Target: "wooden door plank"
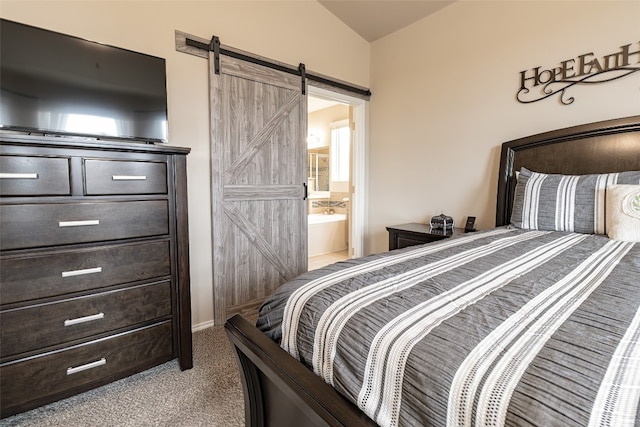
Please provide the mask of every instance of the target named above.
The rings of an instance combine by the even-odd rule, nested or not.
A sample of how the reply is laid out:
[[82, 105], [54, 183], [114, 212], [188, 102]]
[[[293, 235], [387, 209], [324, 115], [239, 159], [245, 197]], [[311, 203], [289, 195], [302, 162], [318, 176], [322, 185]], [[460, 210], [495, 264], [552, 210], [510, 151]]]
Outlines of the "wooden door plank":
[[224, 265], [224, 251], [226, 240], [225, 216], [223, 202], [223, 183], [224, 159], [223, 155], [224, 151], [224, 142], [226, 138], [224, 118], [224, 101], [222, 79], [215, 75], [213, 53], [209, 51], [209, 67], [210, 83], [209, 87], [210, 123], [210, 150], [211, 186], [211, 208], [212, 222], [211, 226], [213, 274], [213, 297], [214, 324], [223, 324], [225, 320], [226, 305], [229, 298], [228, 292], [233, 288], [224, 286], [224, 278], [222, 265]]
[[224, 200], [227, 201], [252, 200], [264, 200], [293, 199], [302, 198], [304, 195], [304, 189], [302, 183], [299, 185], [225, 185], [223, 190]]
[[224, 55], [220, 57], [220, 67], [221, 73], [258, 82], [276, 86], [294, 90], [301, 92], [301, 77], [293, 74], [284, 73], [270, 68]]
[[259, 232], [247, 218], [235, 206], [226, 204], [225, 207], [225, 212], [228, 217], [249, 240], [262, 254], [266, 258], [277, 268], [280, 275], [286, 280], [292, 280], [296, 274], [290, 270], [288, 266], [273, 248], [271, 244], [265, 240]]
[[295, 107], [299, 105], [300, 101], [300, 93], [293, 93], [285, 104], [281, 106], [261, 130], [252, 138], [247, 147], [234, 161], [225, 171], [224, 176], [225, 183], [231, 183], [236, 179], [243, 169], [269, 140], [269, 138], [282, 123]]

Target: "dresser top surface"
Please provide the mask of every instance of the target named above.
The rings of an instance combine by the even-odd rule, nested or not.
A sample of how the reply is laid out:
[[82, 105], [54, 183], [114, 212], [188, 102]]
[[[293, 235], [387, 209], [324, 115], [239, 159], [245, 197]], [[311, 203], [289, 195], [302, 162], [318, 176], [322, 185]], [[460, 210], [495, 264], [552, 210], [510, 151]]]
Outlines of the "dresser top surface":
[[181, 154], [186, 155], [192, 150], [188, 147], [180, 147], [163, 144], [148, 144], [140, 142], [105, 140], [86, 138], [60, 137], [54, 136], [38, 136], [21, 134], [17, 134], [9, 132], [0, 132], [0, 145], [4, 144], [61, 148], [74, 148], [93, 149], [109, 151], [154, 153], [163, 154]]

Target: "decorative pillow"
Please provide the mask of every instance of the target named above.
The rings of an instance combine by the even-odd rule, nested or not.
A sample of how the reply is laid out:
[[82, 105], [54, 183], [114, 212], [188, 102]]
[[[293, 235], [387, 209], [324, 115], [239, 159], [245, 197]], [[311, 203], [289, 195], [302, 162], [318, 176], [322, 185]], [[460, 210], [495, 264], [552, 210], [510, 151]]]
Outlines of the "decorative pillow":
[[640, 185], [613, 185], [606, 188], [606, 214], [607, 232], [609, 239], [632, 242], [640, 242]]
[[608, 186], [618, 184], [640, 184], [640, 171], [633, 171], [605, 174], [577, 175], [548, 174], [533, 172], [523, 167], [519, 175], [515, 190], [511, 222], [513, 226], [524, 229], [530, 229], [575, 232], [589, 234], [605, 234], [605, 190]]

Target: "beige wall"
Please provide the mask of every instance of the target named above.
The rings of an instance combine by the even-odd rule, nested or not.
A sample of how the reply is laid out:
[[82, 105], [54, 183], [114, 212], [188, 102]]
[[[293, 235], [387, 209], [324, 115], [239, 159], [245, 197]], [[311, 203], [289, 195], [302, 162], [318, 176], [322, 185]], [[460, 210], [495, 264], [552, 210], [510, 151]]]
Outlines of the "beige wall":
[[495, 219], [495, 199], [500, 143], [532, 134], [583, 123], [640, 114], [640, 74], [636, 74], [619, 80], [594, 86], [575, 86], [568, 94], [576, 98], [572, 106], [561, 105], [556, 96], [533, 104], [519, 104], [514, 97], [520, 85], [519, 72], [538, 66], [551, 69], [563, 61], [591, 51], [597, 56], [617, 52], [622, 45], [639, 42], [640, 2], [590, 1], [460, 1], [413, 25], [373, 43], [371, 53], [371, 88], [369, 172], [369, 229], [365, 249], [366, 253], [388, 250], [388, 237], [384, 226], [408, 222], [423, 222], [442, 212], [452, 216], [458, 224], [463, 224], [467, 215], [477, 216], [479, 228], [493, 227]]
[[206, 39], [217, 34], [223, 44], [248, 51], [294, 65], [303, 62], [307, 69], [364, 86], [369, 85], [369, 44], [357, 35], [315, 1], [114, 1], [54, 1], [1, 0], [0, 15], [5, 18], [166, 58], [168, 87], [170, 144], [191, 147], [192, 151], [188, 158], [191, 277], [193, 318], [193, 325], [203, 325], [212, 320], [211, 250], [209, 164], [208, 88], [206, 60], [175, 51], [174, 30], [180, 30]]

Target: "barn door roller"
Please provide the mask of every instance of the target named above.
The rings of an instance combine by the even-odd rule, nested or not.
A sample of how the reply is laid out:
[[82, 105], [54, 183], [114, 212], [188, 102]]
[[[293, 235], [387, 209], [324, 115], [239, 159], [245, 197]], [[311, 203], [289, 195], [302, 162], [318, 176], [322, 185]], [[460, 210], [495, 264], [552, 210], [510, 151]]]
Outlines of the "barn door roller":
[[211, 39], [209, 47], [209, 51], [213, 52], [214, 54], [214, 70], [215, 74], [219, 75], [220, 73], [220, 41], [218, 36], [213, 36]]

